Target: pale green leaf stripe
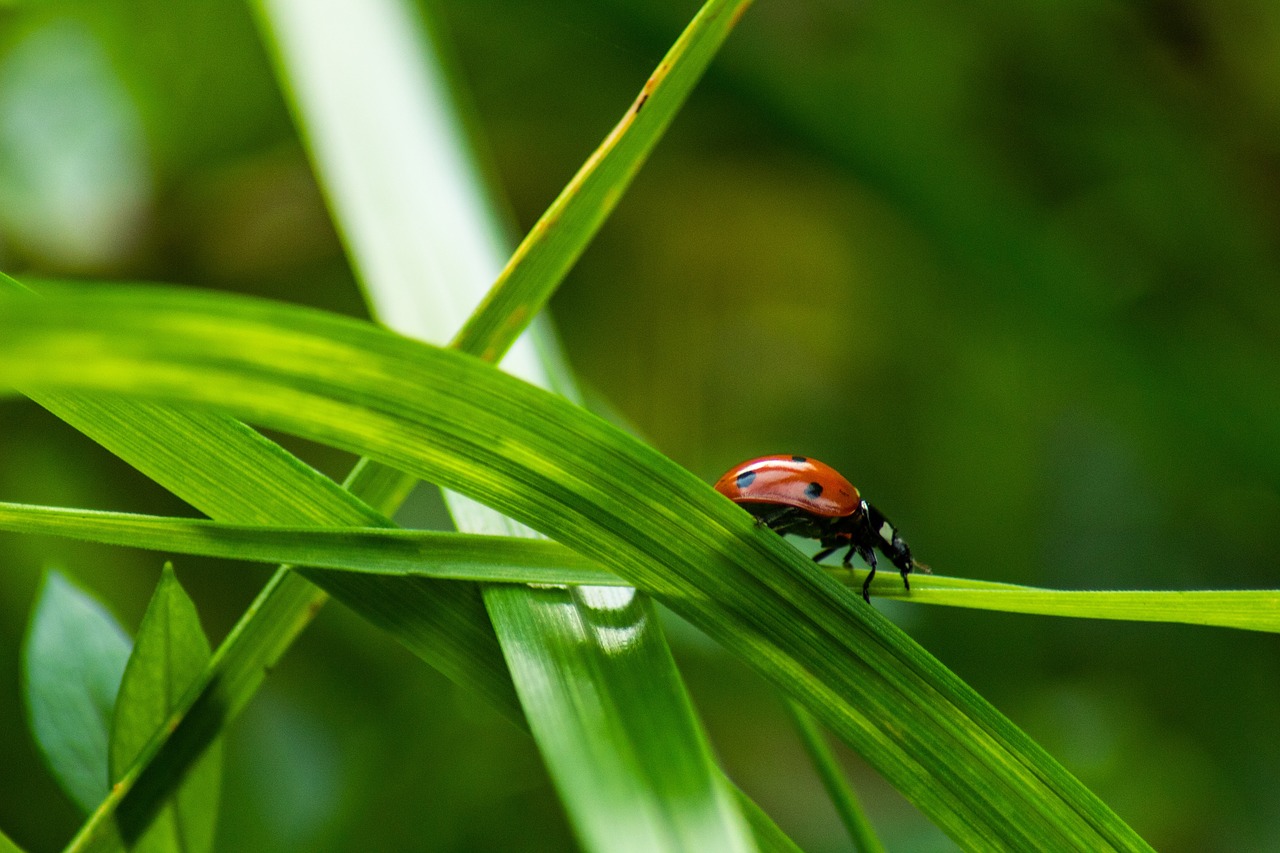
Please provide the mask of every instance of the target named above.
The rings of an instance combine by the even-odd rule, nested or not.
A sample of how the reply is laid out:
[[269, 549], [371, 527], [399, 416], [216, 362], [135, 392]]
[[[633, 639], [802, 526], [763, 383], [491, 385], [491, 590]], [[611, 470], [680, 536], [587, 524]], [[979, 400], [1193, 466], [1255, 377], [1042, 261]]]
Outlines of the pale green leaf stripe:
[[[175, 553], [389, 575], [406, 575], [491, 583], [525, 583], [567, 585], [625, 585], [621, 578], [564, 546], [547, 540], [382, 528], [333, 528], [236, 525], [210, 521], [26, 505], [0, 502], [0, 530], [58, 536]], [[1065, 591], [935, 575], [914, 577], [910, 593], [904, 590], [897, 576], [880, 573], [871, 587], [875, 597], [909, 602], [1050, 616], [1179, 623], [1280, 633], [1280, 590], [1102, 591]], [[828, 566], [825, 573], [846, 586], [859, 589], [866, 570]]]
[[459, 332], [454, 343], [461, 350], [488, 356], [505, 351], [541, 309], [605, 221], [733, 27], [750, 4], [750, 0], [712, 0], [705, 5], [662, 60], [624, 116], [524, 238], [481, 305]]
[[535, 526], [648, 590], [781, 686], [861, 754], [962, 846], [987, 849], [1149, 849], [1127, 826], [1030, 739], [876, 611], [819, 572], [798, 552], [677, 465], [582, 410], [466, 356], [413, 343], [359, 322], [311, 311], [225, 296], [100, 287], [73, 297], [0, 301], [0, 382], [120, 392], [224, 408], [276, 428], [363, 453], [481, 499], [501, 512]]

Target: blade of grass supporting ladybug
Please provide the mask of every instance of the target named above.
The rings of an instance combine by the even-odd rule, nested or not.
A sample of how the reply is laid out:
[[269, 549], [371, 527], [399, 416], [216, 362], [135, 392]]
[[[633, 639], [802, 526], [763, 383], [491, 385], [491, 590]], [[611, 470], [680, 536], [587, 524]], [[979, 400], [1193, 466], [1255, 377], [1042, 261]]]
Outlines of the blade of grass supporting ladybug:
[[[421, 340], [448, 341], [492, 280], [505, 258], [446, 95], [425, 49], [413, 39], [418, 30], [406, 4], [386, 0], [327, 3], [323, 8], [295, 0], [260, 0], [255, 5], [288, 94], [375, 314], [394, 328]], [[750, 834], [720, 776], [653, 620], [640, 620], [629, 629], [643, 639], [624, 648], [605, 647], [596, 635], [577, 632], [563, 614], [579, 608], [576, 600], [550, 606], [543, 595], [524, 589], [484, 587], [482, 594], [503, 646], [526, 716], [578, 835], [588, 849], [617, 850], [624, 842], [638, 849], [748, 849]], [[528, 535], [527, 529], [461, 496], [445, 492], [445, 499], [460, 529], [480, 533]], [[503, 363], [507, 369], [545, 385], [548, 374], [525, 340]], [[616, 700], [628, 682], [656, 685], [635, 704]], [[475, 354], [496, 361], [516, 339], [513, 334]], [[600, 797], [601, 790], [628, 791], [628, 796]], [[592, 748], [594, 761], [582, 761], [582, 747]], [[476, 343], [463, 341], [460, 348], [475, 352]], [[539, 690], [543, 683], [556, 683], [557, 690]]]
[[[387, 575], [405, 575], [479, 582], [561, 585], [627, 585], [616, 574], [557, 543], [538, 539], [367, 527], [285, 527], [229, 524], [212, 521], [17, 504], [0, 502], [0, 531], [57, 536], [165, 552]], [[903, 589], [897, 575], [878, 576], [871, 588], [876, 598], [1050, 616], [1178, 623], [1280, 633], [1280, 590], [1186, 590], [1064, 591], [933, 575], [915, 578], [910, 592]], [[823, 566], [828, 577], [859, 591], [865, 571]]]
[[[917, 598], [913, 583], [912, 598], [921, 603], [1018, 613], [1127, 621], [1170, 622], [1280, 633], [1280, 590], [1096, 591], [1076, 591], [1033, 589], [1013, 590], [951, 589], [923, 589]], [[887, 597], [902, 597], [897, 591]]]
[[706, 3], [657, 67], [623, 117], [524, 238], [477, 311], [472, 314], [455, 339], [455, 345], [467, 351], [481, 354], [502, 353], [544, 305], [601, 227], [746, 8], [751, 0], [712, 0]]
[[873, 829], [854, 792], [841, 771], [814, 720], [804, 709], [792, 700], [786, 700], [786, 706], [792, 718], [802, 743], [855, 846], [856, 853], [884, 853], [884, 849]]
[[478, 499], [550, 535], [647, 590], [782, 688], [861, 755], [963, 847], [987, 849], [1150, 849], [1129, 827], [1020, 730], [879, 613], [684, 469], [581, 409], [458, 353], [427, 347], [349, 319], [244, 298], [97, 286], [72, 297], [0, 301], [0, 385], [134, 395], [224, 409], [262, 424], [364, 454]]

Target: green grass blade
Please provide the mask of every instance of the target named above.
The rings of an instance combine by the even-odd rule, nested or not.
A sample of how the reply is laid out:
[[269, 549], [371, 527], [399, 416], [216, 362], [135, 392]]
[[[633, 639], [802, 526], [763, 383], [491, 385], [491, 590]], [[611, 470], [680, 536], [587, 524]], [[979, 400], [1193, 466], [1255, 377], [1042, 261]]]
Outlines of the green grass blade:
[[[617, 575], [557, 543], [535, 539], [380, 528], [333, 528], [238, 525], [202, 520], [26, 505], [0, 502], [0, 530], [71, 538], [176, 553], [390, 575], [404, 575], [483, 582], [571, 585], [625, 585]], [[933, 575], [916, 577], [907, 593], [896, 575], [880, 573], [870, 587], [876, 597], [914, 604], [930, 604], [1051, 616], [1177, 623], [1280, 633], [1280, 590], [1094, 591], [1064, 591]], [[867, 571], [826, 566], [824, 572], [847, 587], [859, 589]]]
[[[110, 777], [114, 783], [126, 773], [146, 747], [154, 733], [164, 727], [174, 712], [182, 708], [184, 695], [197, 684], [212, 654], [192, 601], [179, 584], [171, 566], [167, 563], [140, 625], [121, 683], [112, 720], [109, 748]], [[212, 744], [186, 774], [171, 799], [129, 849], [138, 853], [207, 853], [212, 849], [218, 814], [222, 769], [221, 743]]]
[[[372, 315], [382, 324], [418, 339], [439, 343], [450, 341], [501, 266], [509, 250], [501, 227], [489, 211], [465, 135], [454, 113], [444, 71], [435, 63], [413, 4], [396, 0], [331, 0], [322, 6], [305, 0], [250, 0], [264, 43], [273, 58], [278, 78], [329, 204]], [[536, 366], [523, 346], [510, 367]]]
[[484, 356], [504, 352], [543, 307], [605, 221], [734, 26], [750, 4], [750, 0], [712, 0], [706, 3], [669, 51], [617, 125], [575, 175], [517, 248], [478, 310], [472, 314], [455, 339], [457, 348]]
[[[651, 599], [629, 587], [583, 587], [572, 589], [533, 589], [504, 586], [486, 588], [486, 599], [524, 707], [537, 710], [528, 714], [532, 732], [544, 755], [555, 756], [547, 765], [580, 834], [598, 847], [618, 851], [673, 850], [753, 850], [726, 786], [715, 779], [710, 809], [706, 803], [708, 743], [694, 716], [661, 631], [652, 629], [658, 618]], [[648, 725], [637, 730], [635, 719], [644, 719]], [[584, 715], [581, 706], [597, 709]], [[610, 652], [603, 661], [599, 649]]]
[[108, 792], [108, 739], [112, 712], [132, 641], [106, 609], [96, 600], [57, 572], [48, 572], [39, 591], [24, 644], [23, 663], [24, 692], [31, 728], [40, 751], [59, 785], [84, 812], [91, 811]]
[[[183, 411], [134, 401], [90, 400], [75, 395], [30, 393], [33, 399], [180, 497], [215, 518], [247, 522], [350, 525], [389, 524], [382, 512], [393, 512], [416, 479], [377, 465], [359, 464], [344, 489], [248, 427], [224, 415]], [[130, 835], [141, 833], [175, 781], [223, 726], [243, 708], [271, 669], [328, 598], [302, 576], [285, 570], [275, 576], [221, 646], [203, 678], [204, 690], [151, 742], [139, 765], [125, 775], [96, 809], [71, 844], [73, 850], [122, 848], [116, 813]], [[523, 718], [478, 591], [463, 585], [423, 579], [389, 579], [322, 574], [314, 578], [355, 611], [391, 633], [410, 650], [458, 682], [472, 688], [515, 721]], [[31, 290], [0, 273], [0, 294], [30, 298]]]
[[1124, 823], [1029, 738], [875, 610], [812, 566], [801, 554], [677, 465], [584, 411], [463, 355], [411, 342], [356, 321], [258, 301], [127, 288], [97, 288], [72, 297], [0, 302], [0, 381], [30, 387], [66, 387], [222, 407], [266, 425], [359, 452], [484, 500], [495, 509], [536, 527], [644, 587], [784, 689], [861, 754], [962, 846], [989, 849], [1149, 849]]
[[[940, 589], [925, 587], [914, 600], [922, 603], [1019, 613], [1085, 618], [1151, 622], [1169, 622], [1280, 633], [1280, 590], [1098, 591], [1075, 591], [1036, 589], [993, 590], [956, 588]], [[900, 597], [896, 590], [885, 597]]]
[[841, 771], [815, 722], [807, 712], [793, 701], [787, 699], [786, 706], [791, 715], [803, 745], [810, 757], [837, 812], [848, 831], [858, 853], [884, 853], [884, 849], [873, 829], [854, 792]]
[[[68, 851], [120, 850], [147, 828], [158, 806], [172, 793], [172, 786], [251, 699], [270, 668], [280, 659], [327, 599], [327, 594], [299, 573], [282, 568], [273, 577], [217, 651], [202, 677], [202, 686], [147, 745], [138, 761], [124, 774], [69, 845]], [[387, 584], [380, 578], [318, 577], [341, 599], [354, 604], [358, 612], [386, 628], [407, 647], [439, 666], [490, 699], [495, 706], [519, 720], [519, 708], [493, 635], [476, 629], [484, 615], [482, 602], [463, 585], [410, 578]], [[347, 481], [356, 505], [359, 497], [380, 509], [403, 495], [402, 478], [388, 477], [380, 466], [359, 465]], [[122, 403], [110, 408], [119, 417], [132, 418], [136, 412]], [[306, 507], [305, 481], [299, 484], [297, 500]], [[161, 443], [166, 435], [154, 434], [148, 438]]]
[[[409, 3], [379, 0], [317, 5], [293, 0], [259, 0], [254, 4], [322, 181], [367, 292], [372, 313], [393, 328], [426, 341], [448, 341], [498, 271], [506, 254], [485, 204], [439, 73], [424, 45], [415, 44], [416, 26]], [[605, 717], [589, 697], [608, 691], [620, 668], [633, 680], [677, 684], [670, 662], [658, 654], [634, 655], [622, 660], [591, 638], [586, 646], [546, 613], [532, 593], [483, 587], [489, 615], [509, 646], [519, 638], [524, 659], [541, 663], [511, 670], [516, 679], [552, 677], [564, 693], [554, 697], [521, 683], [525, 711], [536, 734], [554, 728], [575, 731], [581, 740], [607, 735], [595, 765], [583, 766], [571, 749], [551, 750], [565, 741], [539, 736], [539, 743], [580, 837], [589, 849], [612, 850], [619, 841], [612, 827], [662, 824], [683, 847], [733, 849], [746, 846], [747, 829], [735, 814], [718, 773], [687, 705], [672, 691], [665, 695], [668, 720], [684, 719], [656, 732], [649, 726], [650, 709], [620, 707], [625, 726]], [[445, 492], [445, 501], [460, 529], [477, 533], [531, 535], [531, 531], [459, 495]], [[654, 777], [631, 798], [606, 800], [592, 795], [592, 788], [607, 776], [623, 787], [635, 781], [627, 757], [642, 752], [672, 778]], [[571, 378], [547, 368], [526, 345], [503, 363], [515, 373], [545, 385], [556, 375], [558, 391], [573, 393]], [[475, 353], [496, 361], [516, 339], [514, 334]], [[661, 787], [676, 782], [686, 794], [678, 805], [661, 800]], [[651, 646], [666, 642], [652, 623], [639, 627]], [[714, 844], [703, 832], [684, 838], [693, 824], [722, 834]], [[538, 355], [555, 354], [543, 336]], [[462, 349], [476, 352], [477, 343], [462, 342]], [[594, 658], [592, 666], [580, 666], [583, 655]], [[654, 692], [650, 706], [664, 695]]]
[[[388, 575], [406, 575], [487, 582], [586, 585], [619, 585], [624, 582], [606, 569], [555, 543], [527, 539], [380, 528], [331, 528], [234, 525], [208, 521], [15, 504], [0, 502], [0, 530], [59, 536], [160, 551], [271, 563], [286, 562], [300, 565]], [[896, 576], [875, 579], [872, 588], [877, 597], [909, 602], [1066, 617], [1181, 623], [1280, 633], [1280, 590], [1092, 591], [1054, 590], [936, 576], [917, 577], [910, 592], [903, 590]], [[859, 587], [866, 571], [829, 568], [826, 573], [850, 587]]]
[[244, 526], [209, 521], [0, 503], [0, 531], [64, 536], [91, 541], [174, 553], [372, 573], [491, 582], [592, 585], [621, 585], [625, 583], [606, 569], [557, 543], [542, 539], [376, 528], [295, 528]]

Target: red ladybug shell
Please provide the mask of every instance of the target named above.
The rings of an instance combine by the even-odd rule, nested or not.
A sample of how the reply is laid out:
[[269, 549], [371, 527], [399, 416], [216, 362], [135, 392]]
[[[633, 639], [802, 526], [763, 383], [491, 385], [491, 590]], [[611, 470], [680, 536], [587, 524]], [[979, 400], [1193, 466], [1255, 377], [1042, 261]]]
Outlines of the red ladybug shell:
[[732, 467], [715, 485], [715, 490], [737, 503], [759, 503], [792, 506], [822, 517], [847, 517], [860, 510], [861, 500], [858, 490], [830, 466], [808, 457], [779, 455], [753, 459]]

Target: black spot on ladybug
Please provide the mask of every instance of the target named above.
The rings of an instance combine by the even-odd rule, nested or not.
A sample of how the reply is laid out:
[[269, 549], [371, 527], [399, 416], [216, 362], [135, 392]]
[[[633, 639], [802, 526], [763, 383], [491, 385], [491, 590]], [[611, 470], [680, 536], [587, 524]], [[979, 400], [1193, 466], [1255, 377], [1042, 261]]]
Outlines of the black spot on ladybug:
[[756, 473], [753, 471], [744, 471], [737, 476], [736, 483], [739, 489], [745, 489], [752, 484], [756, 477]]
[[805, 495], [811, 499], [815, 499], [823, 493], [823, 489], [822, 485], [816, 482], [810, 482], [805, 490]]
[[806, 457], [796, 455], [798, 456], [792, 456], [792, 461], [799, 463], [803, 463], [808, 461]]

